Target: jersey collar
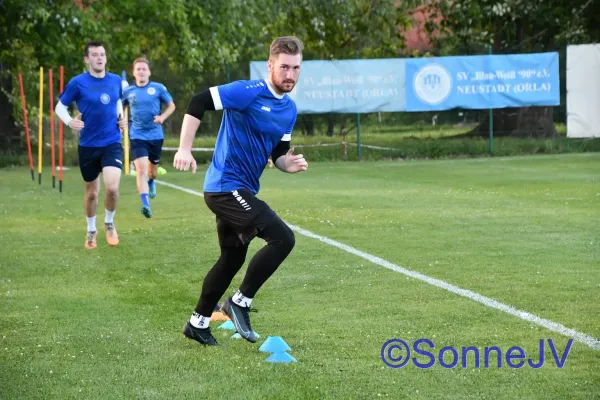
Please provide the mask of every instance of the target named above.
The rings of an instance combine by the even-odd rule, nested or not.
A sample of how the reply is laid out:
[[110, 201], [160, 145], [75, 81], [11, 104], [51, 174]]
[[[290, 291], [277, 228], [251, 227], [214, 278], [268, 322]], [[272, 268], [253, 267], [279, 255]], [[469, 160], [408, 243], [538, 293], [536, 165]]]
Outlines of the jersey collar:
[[265, 79], [265, 81], [269, 90], [272, 94], [272, 95], [278, 99], [283, 99], [284, 95], [280, 95], [275, 91], [270, 82], [268, 79]]

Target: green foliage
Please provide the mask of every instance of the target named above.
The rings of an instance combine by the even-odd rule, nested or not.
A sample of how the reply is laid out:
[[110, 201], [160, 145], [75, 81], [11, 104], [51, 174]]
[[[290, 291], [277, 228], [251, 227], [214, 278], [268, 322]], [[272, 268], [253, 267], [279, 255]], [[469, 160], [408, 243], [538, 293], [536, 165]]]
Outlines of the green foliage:
[[[334, 59], [355, 58], [358, 49], [361, 58], [396, 57], [404, 42], [398, 28], [407, 24], [405, 8], [390, 0], [378, 2], [368, 0], [336, 1], [304, 0], [299, 1], [285, 0], [275, 3], [265, 0], [244, 1], [234, 0], [204, 0], [200, 2], [183, 0], [150, 1], [146, 0], [124, 0], [117, 2], [86, 0], [33, 0], [28, 2], [8, 0], [0, 3], [0, 59], [2, 63], [1, 78], [10, 84], [2, 84], [2, 90], [14, 106], [13, 115], [21, 125], [22, 121], [17, 73], [23, 73], [29, 116], [37, 115], [37, 101], [39, 90], [39, 67], [43, 65], [47, 90], [47, 68], [55, 69], [55, 95], [58, 96], [58, 69], [62, 64], [65, 69], [65, 84], [74, 76], [86, 70], [83, 51], [87, 40], [102, 40], [106, 45], [109, 71], [119, 74], [124, 68], [131, 77], [131, 63], [136, 57], [145, 56], [150, 60], [154, 79], [162, 82], [169, 88], [177, 105], [186, 104], [193, 92], [209, 85], [220, 84], [227, 80], [248, 79], [248, 61], [268, 59], [268, 46], [276, 36], [296, 34], [305, 42], [305, 59]], [[181, 116], [185, 108], [179, 106], [174, 117]], [[48, 104], [46, 91], [44, 102], [45, 109]], [[35, 122], [30, 121], [31, 129], [35, 130]]]
[[429, 32], [440, 31], [436, 45], [442, 47], [451, 47], [457, 52], [471, 54], [484, 53], [489, 43], [493, 45], [494, 53], [541, 51], [554, 51], [558, 47], [568, 44], [583, 43], [600, 39], [597, 23], [591, 20], [589, 16], [598, 14], [600, 7], [597, 2], [586, 0], [567, 1], [563, 0], [542, 1], [508, 0], [497, 1], [489, 0], [460, 0], [451, 2], [439, 0], [431, 3], [429, 9], [432, 13], [432, 20], [441, 17], [440, 25], [430, 23], [426, 26]]
[[356, 59], [358, 50], [361, 58], [374, 58], [397, 57], [399, 50], [405, 44], [399, 28], [408, 26], [407, 6], [400, 6], [391, 1], [376, 2], [369, 0], [334, 0], [330, 1], [310, 0], [284, 0], [278, 2], [273, 6], [276, 17], [271, 19], [265, 28], [275, 36], [294, 34], [301, 38], [306, 45], [305, 59]]

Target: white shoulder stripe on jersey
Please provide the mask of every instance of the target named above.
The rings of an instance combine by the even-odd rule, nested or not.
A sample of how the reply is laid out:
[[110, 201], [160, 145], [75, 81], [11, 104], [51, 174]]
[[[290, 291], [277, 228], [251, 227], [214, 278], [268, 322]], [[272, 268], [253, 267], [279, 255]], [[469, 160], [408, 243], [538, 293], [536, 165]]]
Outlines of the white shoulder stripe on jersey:
[[219, 92], [217, 87], [211, 87], [210, 90], [211, 95], [215, 106], [215, 110], [222, 110], [223, 108], [222, 102], [220, 98]]
[[284, 134], [282, 138], [281, 137], [281, 141], [291, 141], [291, 134]]

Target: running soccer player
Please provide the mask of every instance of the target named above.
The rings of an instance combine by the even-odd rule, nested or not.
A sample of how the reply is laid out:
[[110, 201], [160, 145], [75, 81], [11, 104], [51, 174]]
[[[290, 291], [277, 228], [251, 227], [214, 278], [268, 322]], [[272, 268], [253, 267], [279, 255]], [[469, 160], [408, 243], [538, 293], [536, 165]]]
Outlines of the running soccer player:
[[[118, 246], [119, 240], [114, 221], [119, 195], [119, 188], [123, 159], [123, 149], [121, 143], [121, 130], [125, 129], [127, 123], [123, 117], [121, 77], [106, 71], [107, 56], [103, 43], [98, 41], [91, 41], [86, 44], [84, 52], [84, 60], [88, 67], [88, 71], [71, 79], [60, 96], [55, 109], [56, 113], [67, 126], [76, 131], [80, 131], [78, 151], [80, 170], [85, 184], [84, 207], [87, 220], [87, 233], [84, 248], [91, 249], [97, 248], [96, 233], [96, 216], [100, 183], [99, 175], [102, 171], [105, 190], [105, 221], [104, 225], [106, 240], [110, 246]], [[67, 107], [75, 101], [82, 117], [72, 118], [69, 114]]]
[[291, 134], [298, 114], [294, 101], [286, 94], [292, 91], [299, 77], [302, 58], [303, 43], [295, 37], [279, 37], [272, 42], [268, 64], [269, 78], [265, 80], [239, 81], [211, 88], [193, 96], [188, 106], [182, 125], [179, 149], [174, 158], [174, 167], [186, 171], [191, 167], [195, 173], [197, 166], [191, 152], [193, 140], [205, 110], [224, 110], [223, 117], [212, 161], [204, 179], [204, 199], [208, 207], [216, 216], [216, 226], [221, 253], [220, 258], [205, 277], [197, 306], [182, 330], [185, 336], [205, 345], [219, 345], [209, 329], [210, 318], [215, 307], [244, 263], [250, 242], [257, 236], [268, 244], [257, 252], [249, 263], [246, 275], [238, 291], [224, 301], [220, 310], [230, 317], [241, 336], [253, 343], [257, 340], [251, 326], [248, 313], [255, 294], [291, 252], [295, 244], [295, 237], [292, 231], [266, 203], [256, 197], [259, 191], [259, 179], [270, 155], [277, 168], [284, 172], [293, 173], [307, 170], [308, 165], [302, 154], [294, 155], [290, 146]]
[[[154, 181], [157, 175], [157, 170], [160, 159], [164, 137], [162, 123], [174, 112], [176, 108], [171, 95], [163, 84], [149, 80], [151, 73], [148, 59], [138, 57], [133, 63], [133, 73], [136, 81], [135, 85], [129, 86], [124, 89], [123, 105], [129, 105], [131, 112], [130, 146], [135, 165], [137, 186], [142, 203], [141, 213], [147, 218], [152, 218], [152, 213], [149, 198], [156, 198], [156, 185]], [[161, 104], [167, 104], [166, 109], [161, 113]]]

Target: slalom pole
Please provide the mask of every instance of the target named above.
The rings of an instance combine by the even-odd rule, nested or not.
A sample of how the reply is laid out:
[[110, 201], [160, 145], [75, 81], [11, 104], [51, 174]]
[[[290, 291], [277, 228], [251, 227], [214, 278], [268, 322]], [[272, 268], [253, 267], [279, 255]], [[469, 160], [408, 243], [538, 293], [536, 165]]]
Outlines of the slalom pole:
[[[63, 193], [62, 192], [63, 172], [63, 139], [64, 123], [60, 119], [59, 126], [59, 192]], [[60, 66], [59, 81], [59, 85], [60, 95], [63, 91], [63, 84], [64, 70], [63, 66]]]
[[21, 100], [26, 137], [28, 153], [29, 163], [31, 175], [32, 180], [35, 181], [33, 160], [30, 136], [29, 132], [27, 111], [23, 85], [22, 74], [19, 72], [18, 76], [20, 88]]
[[50, 68], [48, 72], [49, 80], [49, 105], [50, 117], [51, 139], [51, 158], [52, 180], [52, 187], [55, 188], [56, 173], [55, 156], [55, 135], [54, 112], [53, 89], [53, 72]]
[[[124, 155], [125, 171], [125, 175], [128, 176], [130, 172], [129, 155], [129, 124], [128, 111], [128, 107], [124, 107], [124, 113], [123, 117], [127, 123], [123, 133], [124, 135], [123, 139], [124, 145]], [[128, 86], [126, 75], [126, 71], [124, 69], [121, 74], [122, 80], [122, 87], [123, 89]]]
[[40, 77], [39, 100], [39, 110], [38, 133], [38, 177], [39, 183], [41, 186], [42, 174], [42, 163], [43, 141], [43, 80], [43, 67], [40, 67]]

